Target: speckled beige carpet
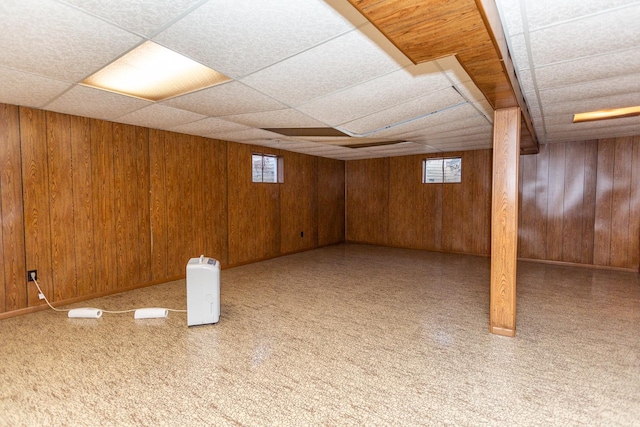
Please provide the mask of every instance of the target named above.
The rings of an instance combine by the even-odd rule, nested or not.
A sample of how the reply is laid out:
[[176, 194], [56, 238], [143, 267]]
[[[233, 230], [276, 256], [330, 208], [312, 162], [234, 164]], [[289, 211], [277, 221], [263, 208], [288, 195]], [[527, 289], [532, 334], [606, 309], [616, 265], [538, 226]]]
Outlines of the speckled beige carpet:
[[[222, 271], [220, 323], [188, 328], [185, 313], [171, 313], [167, 319], [134, 320], [132, 315], [105, 314], [101, 319], [68, 319], [64, 314], [45, 311], [0, 321], [0, 426], [318, 426], [411, 426], [418, 425], [521, 426], [580, 425], [631, 426], [640, 424], [640, 281], [639, 274], [564, 267], [521, 262], [518, 267], [518, 327], [515, 339], [492, 335], [488, 332], [489, 262], [487, 258], [355, 245], [339, 245]], [[147, 307], [185, 308], [185, 281], [178, 281], [74, 305], [116, 309]]]

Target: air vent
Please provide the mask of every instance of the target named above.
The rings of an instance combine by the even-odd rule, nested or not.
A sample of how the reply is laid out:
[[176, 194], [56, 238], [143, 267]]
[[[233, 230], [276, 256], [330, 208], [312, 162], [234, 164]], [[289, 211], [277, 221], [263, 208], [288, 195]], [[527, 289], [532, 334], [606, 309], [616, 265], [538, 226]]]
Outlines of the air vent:
[[385, 141], [371, 142], [355, 144], [344, 144], [339, 146], [347, 148], [355, 149], [375, 147], [382, 146], [396, 145], [397, 144], [405, 143], [407, 141], [399, 140], [393, 140], [391, 141]]
[[348, 137], [350, 136], [334, 128], [329, 127], [323, 128], [305, 127], [307, 128], [262, 128], [263, 130], [272, 132], [287, 136], [298, 137]]

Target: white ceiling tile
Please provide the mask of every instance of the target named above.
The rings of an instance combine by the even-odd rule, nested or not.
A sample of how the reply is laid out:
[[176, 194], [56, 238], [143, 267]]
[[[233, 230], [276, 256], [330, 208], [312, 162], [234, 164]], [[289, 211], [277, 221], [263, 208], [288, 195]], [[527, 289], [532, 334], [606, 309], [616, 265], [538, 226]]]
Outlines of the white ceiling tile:
[[566, 141], [587, 140], [602, 139], [627, 136], [632, 136], [640, 134], [640, 123], [634, 124], [622, 126], [613, 124], [610, 126], [599, 128], [587, 128], [580, 130], [575, 129], [560, 131], [556, 131], [548, 137], [547, 142], [557, 142]]
[[466, 103], [465, 104], [430, 115], [392, 128], [383, 130], [371, 135], [371, 137], [388, 138], [393, 138], [400, 135], [403, 135], [441, 125], [446, 124], [454, 125], [458, 122], [475, 117], [482, 117], [483, 120], [487, 120], [470, 104]]
[[[409, 61], [386, 39], [378, 33], [372, 25], [368, 24], [360, 30], [355, 30], [242, 79], [242, 82], [290, 106], [295, 106], [344, 88], [367, 81], [409, 65]], [[389, 55], [385, 50], [391, 52], [393, 56]]]
[[435, 91], [452, 86], [448, 80], [433, 63], [429, 62], [404, 68], [363, 83], [298, 106], [297, 109], [331, 126], [336, 126], [365, 116]]
[[286, 108], [286, 106], [270, 97], [259, 92], [239, 82], [234, 81], [226, 83], [161, 102], [163, 104], [210, 116], [223, 116], [257, 112], [271, 110], [277, 110]]
[[640, 41], [640, 26], [637, 21], [640, 14], [640, 5], [608, 13], [566, 23], [530, 33], [531, 49], [534, 63], [536, 67], [547, 64], [607, 53], [627, 49], [631, 46], [637, 46]]
[[553, 88], [540, 91], [540, 99], [545, 105], [553, 103], [582, 100], [610, 96], [632, 93], [640, 93], [640, 74], [633, 74], [635, 75], [622, 76], [610, 79], [596, 80], [575, 85]]
[[494, 115], [494, 111], [492, 107], [489, 103], [489, 102], [485, 100], [486, 101], [482, 101], [474, 103], [473, 102], [473, 106], [479, 111], [488, 119], [490, 123], [493, 123]]
[[555, 87], [559, 87], [607, 78], [611, 78], [633, 74], [640, 74], [640, 48], [636, 48], [625, 51], [607, 54], [540, 67], [535, 70], [537, 83], [540, 90]]
[[510, 35], [514, 35], [524, 33], [521, 8], [521, 2], [512, 0], [496, 0], [496, 4], [498, 8], [500, 16], [504, 26], [506, 27], [505, 34]]
[[[336, 10], [321, 0], [307, 0], [303, 2], [298, 0], [211, 0], [153, 39], [157, 42], [186, 55], [231, 77], [238, 78], [259, 70], [353, 29], [353, 24]], [[352, 13], [348, 16], [353, 19], [356, 15]], [[365, 23], [363, 17], [359, 23]]]
[[182, 124], [193, 122], [205, 118], [205, 116], [187, 111], [174, 108], [158, 104], [153, 104], [141, 109], [117, 118], [117, 122], [132, 124], [157, 129], [170, 129]]
[[516, 69], [532, 69], [529, 56], [529, 51], [524, 34], [519, 34], [510, 38], [509, 48], [509, 52], [512, 60]]
[[69, 4], [112, 22], [130, 31], [147, 36], [152, 35], [164, 26], [202, 1], [202, 0], [113, 0], [106, 1], [102, 0], [64, 0]]
[[62, 113], [106, 120], [114, 120], [123, 115], [152, 104], [148, 101], [80, 85], [75, 85], [74, 87], [44, 107], [45, 109]]
[[243, 130], [247, 129], [247, 126], [217, 118], [210, 117], [190, 123], [179, 125], [169, 129], [170, 130], [176, 132], [201, 136], [208, 136], [214, 133], [222, 133]]
[[0, 4], [0, 65], [70, 82], [78, 82], [141, 42], [141, 38], [76, 9], [50, 0], [3, 0]]
[[557, 103], [546, 105], [544, 109], [546, 115], [567, 114], [573, 114], [593, 111], [605, 109], [609, 109], [634, 106], [640, 104], [640, 95], [636, 92], [609, 96]]
[[[547, 26], [557, 23], [585, 16], [599, 13], [627, 5], [637, 3], [637, 0], [564, 0], [560, 1], [556, 0], [526, 0], [526, 11], [530, 30], [534, 30], [540, 27]], [[519, 2], [510, 0], [502, 0], [502, 4]]]
[[449, 108], [457, 106], [466, 102], [458, 92], [452, 88], [447, 88], [396, 106], [344, 124], [340, 126], [341, 131], [342, 129], [357, 135], [368, 136], [369, 133], [385, 129], [393, 129], [396, 125], [400, 125]]
[[55, 80], [29, 73], [1, 67], [0, 69], [0, 103], [12, 104], [33, 107], [41, 107], [73, 85], [69, 83]]
[[325, 127], [325, 124], [312, 118], [305, 114], [292, 109], [285, 109], [281, 110], [276, 110], [236, 115], [225, 116], [225, 120], [227, 120], [249, 126], [261, 128], [313, 127]]
[[206, 136], [213, 138], [230, 141], [241, 142], [256, 140], [276, 140], [283, 139], [283, 136], [278, 134], [260, 129], [256, 129], [250, 128], [250, 129], [228, 132], [215, 132]]

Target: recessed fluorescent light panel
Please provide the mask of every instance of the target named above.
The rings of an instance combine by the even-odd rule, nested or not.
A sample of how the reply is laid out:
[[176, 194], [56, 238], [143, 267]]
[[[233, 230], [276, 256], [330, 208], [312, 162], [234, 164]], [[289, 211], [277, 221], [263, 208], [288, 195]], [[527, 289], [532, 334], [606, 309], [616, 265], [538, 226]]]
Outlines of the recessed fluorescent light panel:
[[633, 106], [635, 107], [630, 107], [611, 109], [601, 110], [576, 114], [574, 116], [573, 122], [575, 123], [589, 121], [629, 117], [640, 115], [640, 106]]
[[159, 101], [219, 84], [231, 79], [216, 71], [153, 42], [147, 41], [97, 72], [83, 81], [84, 85], [151, 101]]

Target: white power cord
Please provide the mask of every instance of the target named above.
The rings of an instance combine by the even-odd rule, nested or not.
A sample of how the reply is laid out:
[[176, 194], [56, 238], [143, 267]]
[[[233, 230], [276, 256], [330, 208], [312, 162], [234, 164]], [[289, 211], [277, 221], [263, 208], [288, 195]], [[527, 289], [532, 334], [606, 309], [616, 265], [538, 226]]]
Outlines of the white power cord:
[[[39, 285], [35, 277], [35, 273], [31, 273], [31, 278], [37, 288], [39, 292], [39, 297], [44, 300], [51, 309], [57, 312], [69, 312], [74, 309], [59, 309], [55, 307], [51, 304], [42, 290]], [[138, 310], [145, 310], [143, 309], [135, 309], [119, 310], [117, 311], [113, 310], [91, 309], [93, 310], [97, 310], [101, 312], [112, 314], [121, 314], [135, 312]], [[186, 313], [188, 310], [170, 309], [164, 308], [162, 309], [171, 312], [179, 312]]]

